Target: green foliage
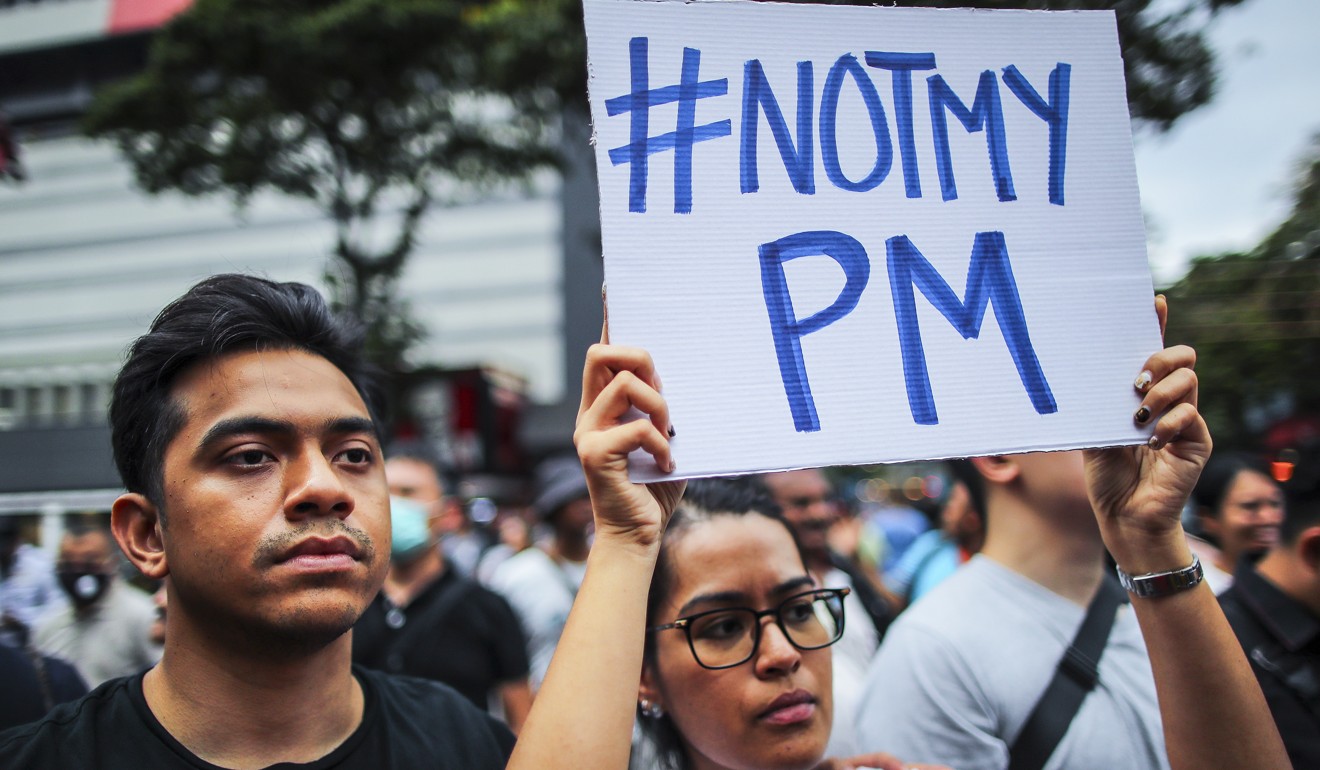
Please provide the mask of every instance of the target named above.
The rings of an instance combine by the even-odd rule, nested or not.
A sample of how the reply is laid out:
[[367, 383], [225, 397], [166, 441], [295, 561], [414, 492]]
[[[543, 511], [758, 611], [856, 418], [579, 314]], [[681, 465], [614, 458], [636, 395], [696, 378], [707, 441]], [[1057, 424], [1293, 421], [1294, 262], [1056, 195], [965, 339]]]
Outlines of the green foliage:
[[1320, 375], [1320, 140], [1318, 136], [1297, 179], [1294, 207], [1289, 217], [1251, 253], [1235, 253], [1197, 259], [1188, 274], [1168, 291], [1171, 310], [1166, 339], [1172, 343], [1188, 344], [1197, 349], [1201, 407], [1220, 446], [1252, 447], [1268, 422], [1294, 415], [1320, 416], [1320, 389], [1314, 385]]
[[[421, 332], [393, 300], [396, 279], [414, 245], [419, 221], [441, 190], [459, 191], [516, 178], [552, 161], [553, 134], [542, 112], [520, 109], [533, 95], [521, 94], [515, 99], [492, 93], [483, 60], [492, 39], [469, 21], [484, 3], [449, 0], [200, 0], [157, 35], [145, 71], [100, 93], [84, 122], [88, 134], [114, 139], [132, 165], [141, 186], [149, 191], [178, 190], [191, 195], [229, 194], [239, 206], [264, 189], [311, 201], [335, 221], [337, 265], [328, 270], [337, 303], [362, 318], [372, 332], [372, 354], [388, 368], [397, 368], [402, 352]], [[368, 222], [393, 224], [393, 235], [380, 244], [367, 238]]]
[[[1140, 124], [1163, 132], [1184, 115], [1211, 100], [1215, 84], [1215, 56], [1205, 37], [1205, 27], [1211, 17], [1224, 8], [1241, 4], [1244, 0], [1018, 0], [887, 0], [884, 5], [900, 6], [1052, 9], [1057, 10], [1114, 10], [1123, 51], [1128, 99], [1132, 117]], [[501, 29], [501, 43], [507, 47], [490, 60], [499, 85], [511, 93], [545, 87], [571, 102], [585, 103], [585, 41], [582, 31], [580, 0], [495, 0], [477, 12], [482, 24]], [[786, 0], [790, 2], [866, 5], [875, 4], [873, 0]]]
[[[374, 358], [392, 370], [422, 331], [394, 298], [397, 278], [414, 245], [418, 223], [440, 190], [465, 190], [514, 178], [553, 161], [553, 128], [561, 108], [585, 109], [585, 48], [580, 0], [199, 0], [156, 36], [148, 66], [142, 73], [99, 94], [84, 123], [88, 134], [116, 140], [146, 191], [178, 190], [191, 195], [227, 194], [240, 206], [262, 189], [312, 201], [336, 223], [335, 264], [326, 272], [337, 302], [369, 324]], [[1210, 98], [1214, 84], [1213, 56], [1203, 37], [1204, 23], [1213, 12], [1243, 0], [1182, 0], [1181, 4], [1148, 0], [899, 0], [896, 5], [1115, 9], [1124, 52], [1130, 106], [1135, 119], [1162, 130]], [[394, 225], [393, 237], [376, 244], [363, 235], [383, 219]]]

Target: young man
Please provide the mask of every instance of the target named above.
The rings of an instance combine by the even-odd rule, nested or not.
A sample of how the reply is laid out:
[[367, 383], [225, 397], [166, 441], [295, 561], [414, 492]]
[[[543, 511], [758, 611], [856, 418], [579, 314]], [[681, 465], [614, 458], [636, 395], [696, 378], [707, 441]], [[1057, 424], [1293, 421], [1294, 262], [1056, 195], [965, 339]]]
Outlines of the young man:
[[427, 527], [435, 509], [443, 506], [444, 491], [435, 467], [419, 455], [393, 455], [384, 466], [392, 496], [393, 550], [390, 569], [382, 590], [356, 624], [353, 636], [353, 660], [367, 667], [440, 681], [454, 688], [483, 710], [494, 701], [513, 732], [519, 729], [532, 703], [525, 636], [513, 611], [502, 597], [458, 572], [443, 551], [434, 530]]
[[133, 347], [115, 385], [111, 411], [113, 451], [127, 491], [112, 506], [112, 527], [121, 549], [152, 580], [169, 577], [164, 659], [146, 674], [111, 681], [39, 722], [0, 735], [0, 766], [105, 768], [264, 767], [278, 763], [319, 768], [502, 768], [513, 741], [507, 730], [442, 684], [388, 676], [350, 667], [351, 627], [380, 587], [387, 568], [390, 536], [388, 498], [374, 413], [374, 393], [358, 355], [360, 338], [340, 324], [311, 287], [227, 274], [205, 280], [164, 310]]
[[1320, 492], [1313, 478], [1308, 489], [1297, 484], [1289, 489], [1280, 539], [1255, 566], [1247, 561], [1239, 562], [1233, 586], [1220, 596], [1220, 602], [1255, 672], [1295, 769], [1320, 767]]
[[[1048, 685], [1103, 577], [1105, 547], [1087, 496], [1081, 451], [980, 457], [971, 461], [980, 473], [988, 515], [987, 536], [983, 551], [900, 616], [871, 666], [857, 726], [864, 750], [879, 747], [909, 759], [945, 764], [964, 770], [1001, 770], [1008, 766], [1009, 748]], [[1119, 613], [1100, 661], [1100, 685], [1090, 693], [1046, 767], [1071, 770], [1110, 768], [1168, 768], [1154, 680], [1140, 630], [1130, 610]]]

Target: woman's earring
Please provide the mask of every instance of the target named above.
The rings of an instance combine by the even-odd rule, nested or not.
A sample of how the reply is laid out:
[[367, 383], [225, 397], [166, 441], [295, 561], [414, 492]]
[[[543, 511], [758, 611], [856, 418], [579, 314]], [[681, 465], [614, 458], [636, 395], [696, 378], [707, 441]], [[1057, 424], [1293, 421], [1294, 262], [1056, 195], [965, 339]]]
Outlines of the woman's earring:
[[654, 703], [646, 698], [641, 698], [638, 702], [643, 715], [652, 719], [657, 719], [664, 716], [664, 710], [658, 703]]

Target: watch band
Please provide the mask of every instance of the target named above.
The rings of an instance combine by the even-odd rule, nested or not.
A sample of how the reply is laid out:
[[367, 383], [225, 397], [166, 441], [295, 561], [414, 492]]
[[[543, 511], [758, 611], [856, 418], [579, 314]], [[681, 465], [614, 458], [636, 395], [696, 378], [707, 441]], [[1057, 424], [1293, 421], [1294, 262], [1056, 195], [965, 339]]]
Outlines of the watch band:
[[1121, 585], [1133, 595], [1139, 598], [1156, 598], [1166, 596], [1193, 588], [1204, 580], [1204, 572], [1199, 558], [1194, 554], [1191, 566], [1169, 571], [1131, 576], [1118, 567], [1116, 571]]

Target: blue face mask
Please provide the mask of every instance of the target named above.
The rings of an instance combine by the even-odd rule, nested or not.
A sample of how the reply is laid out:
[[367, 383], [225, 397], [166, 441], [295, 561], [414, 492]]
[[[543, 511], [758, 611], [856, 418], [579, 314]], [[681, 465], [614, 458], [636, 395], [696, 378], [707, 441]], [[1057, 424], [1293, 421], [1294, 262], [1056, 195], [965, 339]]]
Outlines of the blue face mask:
[[420, 504], [410, 500], [391, 496], [390, 503], [392, 533], [391, 540], [391, 560], [396, 563], [406, 563], [421, 555], [430, 543], [427, 512]]

